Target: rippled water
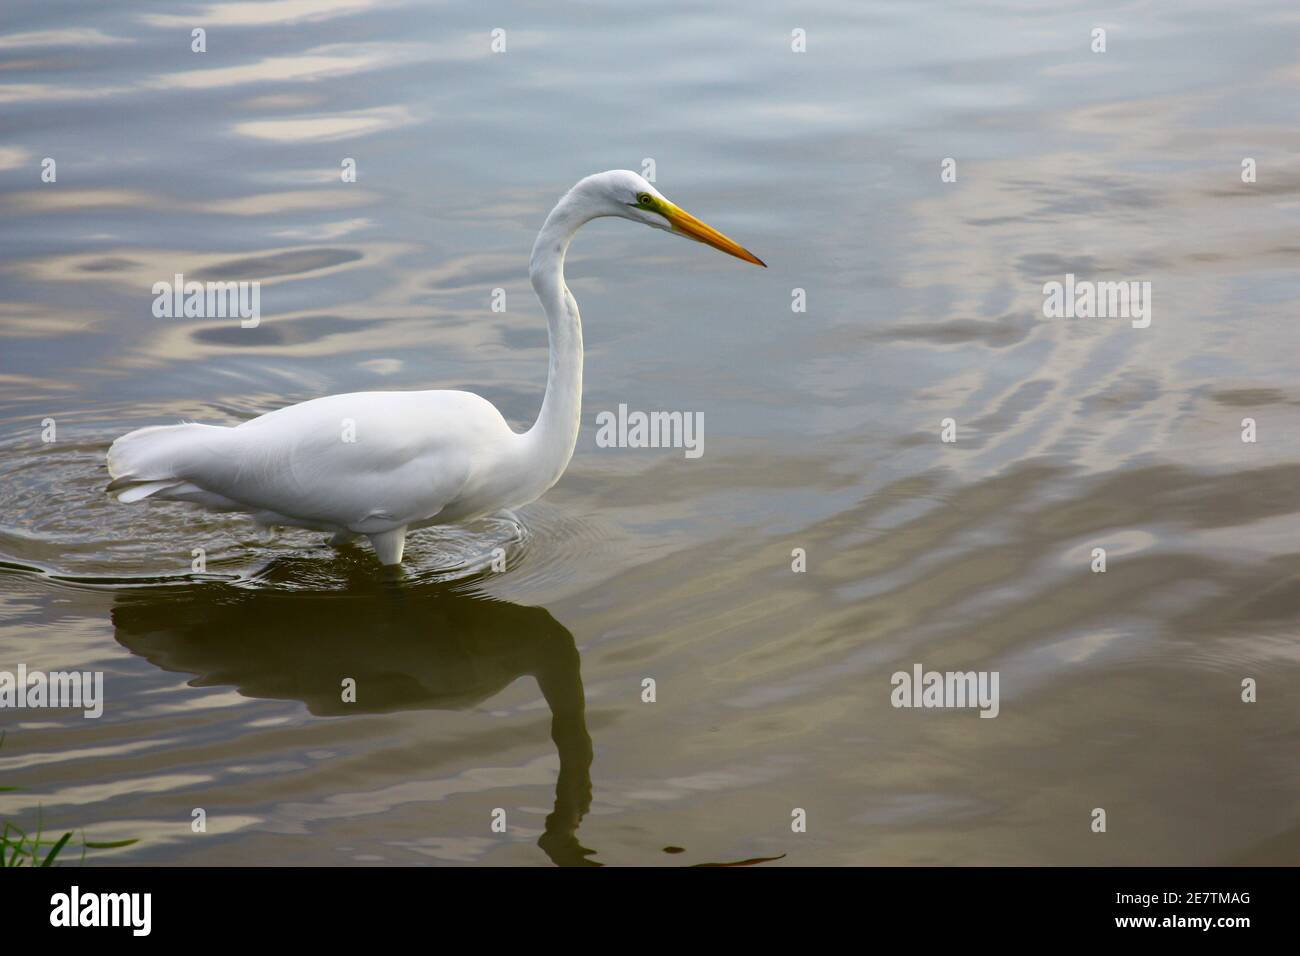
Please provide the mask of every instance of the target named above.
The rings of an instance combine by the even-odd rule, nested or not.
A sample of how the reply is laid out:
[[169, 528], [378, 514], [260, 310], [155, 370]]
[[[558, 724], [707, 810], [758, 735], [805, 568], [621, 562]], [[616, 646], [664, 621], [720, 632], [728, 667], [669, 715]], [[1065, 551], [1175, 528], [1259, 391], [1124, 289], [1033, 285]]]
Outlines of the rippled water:
[[[0, 709], [0, 818], [140, 843], [90, 857], [112, 863], [705, 863], [780, 857], [791, 863], [1123, 863], [1296, 862], [1300, 781], [1298, 303], [1300, 17], [1292, 3], [924, 4], [534, 6], [275, 0], [265, 3], [7, 4], [0, 49], [0, 670], [103, 670], [105, 715]], [[547, 335], [525, 271], [533, 234], [556, 197], [583, 174], [652, 158], [662, 192], [763, 256], [767, 272], [620, 221], [594, 222], [574, 243], [567, 278], [584, 311], [587, 357], [583, 430], [570, 471], [541, 502], [470, 528], [414, 535], [404, 577], [382, 573], [367, 548], [335, 552], [305, 531], [263, 543], [245, 521], [169, 505], [123, 506], [104, 495], [103, 451], [125, 430], [183, 419], [228, 424], [318, 394], [377, 388], [469, 387], [491, 399], [517, 428], [532, 422], [545, 381]], [[153, 318], [151, 285], [174, 276], [261, 281], [263, 322]], [[925, 668], [999, 672], [1000, 716], [891, 707], [892, 673]], [[619, 406], [704, 413], [705, 454], [597, 447], [595, 413]], [[1043, 318], [1043, 284], [1065, 278], [1152, 283], [1152, 320]], [[340, 701], [341, 676], [357, 680], [357, 703]], [[192, 28], [207, 29], [207, 53], [190, 52]], [[356, 159], [358, 182], [339, 182], [343, 158]], [[1091, 52], [1093, 27], [1107, 29], [1107, 52]], [[505, 552], [504, 573], [483, 565], [493, 547]], [[1107, 810], [1108, 832], [1091, 832], [1094, 807]], [[807, 811], [807, 833], [791, 832], [792, 809]], [[491, 29], [506, 30], [506, 52], [490, 52]]]

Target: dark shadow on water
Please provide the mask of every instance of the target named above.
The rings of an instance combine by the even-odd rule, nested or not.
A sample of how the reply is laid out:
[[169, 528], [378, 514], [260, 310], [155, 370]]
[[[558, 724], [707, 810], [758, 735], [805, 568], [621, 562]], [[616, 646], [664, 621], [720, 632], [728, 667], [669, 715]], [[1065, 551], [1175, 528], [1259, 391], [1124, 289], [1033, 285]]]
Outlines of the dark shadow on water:
[[[122, 592], [111, 613], [118, 642], [165, 671], [194, 674], [194, 686], [230, 685], [248, 697], [302, 701], [314, 715], [331, 716], [427, 709], [465, 709], [487, 701], [523, 675], [535, 678], [552, 714], [551, 734], [561, 761], [554, 806], [538, 844], [556, 865], [599, 865], [577, 839], [577, 830], [591, 803], [592, 743], [586, 724], [580, 656], [571, 633], [542, 608], [516, 605], [469, 593], [475, 582], [412, 585], [378, 577], [361, 567], [348, 571], [346, 587], [315, 593], [241, 587], [217, 582], [179, 588]], [[262, 579], [310, 573], [311, 558], [287, 558], [274, 562]], [[358, 691], [356, 703], [341, 702], [341, 680], [354, 677]]]

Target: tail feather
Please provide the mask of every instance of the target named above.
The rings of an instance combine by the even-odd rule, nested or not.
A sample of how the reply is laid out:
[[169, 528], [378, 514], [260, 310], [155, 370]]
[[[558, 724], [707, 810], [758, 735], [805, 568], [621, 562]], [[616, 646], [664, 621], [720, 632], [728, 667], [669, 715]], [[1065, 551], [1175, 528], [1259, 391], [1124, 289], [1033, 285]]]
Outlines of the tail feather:
[[131, 432], [115, 441], [107, 453], [108, 470], [112, 480], [106, 489], [123, 502], [134, 502], [188, 484], [198, 465], [212, 453], [212, 442], [229, 429], [194, 423], [185, 423], [176, 425], [148, 427]]
[[177, 482], [171, 481], [131, 482], [120, 479], [109, 486], [108, 490], [115, 493], [119, 502], [130, 503], [138, 501], [175, 486]]

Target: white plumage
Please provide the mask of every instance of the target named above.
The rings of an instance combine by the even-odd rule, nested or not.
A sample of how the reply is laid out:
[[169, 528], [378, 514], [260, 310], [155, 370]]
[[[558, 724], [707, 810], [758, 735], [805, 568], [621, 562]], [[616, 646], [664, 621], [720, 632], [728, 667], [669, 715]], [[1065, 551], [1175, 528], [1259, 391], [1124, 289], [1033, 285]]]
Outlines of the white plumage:
[[262, 525], [300, 527], [332, 533], [336, 545], [361, 535], [369, 538], [382, 564], [400, 563], [407, 531], [414, 528], [464, 521], [533, 501], [558, 481], [571, 458], [580, 425], [582, 377], [581, 317], [563, 276], [564, 255], [576, 230], [595, 217], [618, 216], [684, 235], [761, 265], [749, 252], [671, 204], [639, 175], [628, 171], [611, 171], [582, 179], [552, 210], [534, 244], [529, 276], [548, 317], [550, 368], [541, 411], [532, 429], [516, 434], [487, 400], [466, 391], [358, 392], [325, 397], [282, 408], [230, 428], [192, 423], [142, 428], [117, 439], [108, 451], [109, 490], [125, 503], [151, 498], [187, 502], [214, 510], [246, 513]]

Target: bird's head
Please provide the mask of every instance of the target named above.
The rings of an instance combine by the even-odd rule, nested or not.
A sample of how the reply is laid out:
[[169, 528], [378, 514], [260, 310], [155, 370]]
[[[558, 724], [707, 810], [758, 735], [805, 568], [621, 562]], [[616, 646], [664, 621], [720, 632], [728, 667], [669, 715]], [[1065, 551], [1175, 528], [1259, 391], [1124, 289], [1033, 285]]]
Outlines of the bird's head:
[[765, 263], [730, 238], [696, 218], [667, 199], [651, 184], [637, 173], [626, 170], [615, 170], [588, 177], [574, 189], [584, 191], [596, 207], [595, 216], [616, 216], [634, 221], [706, 244], [745, 261], [764, 267]]

